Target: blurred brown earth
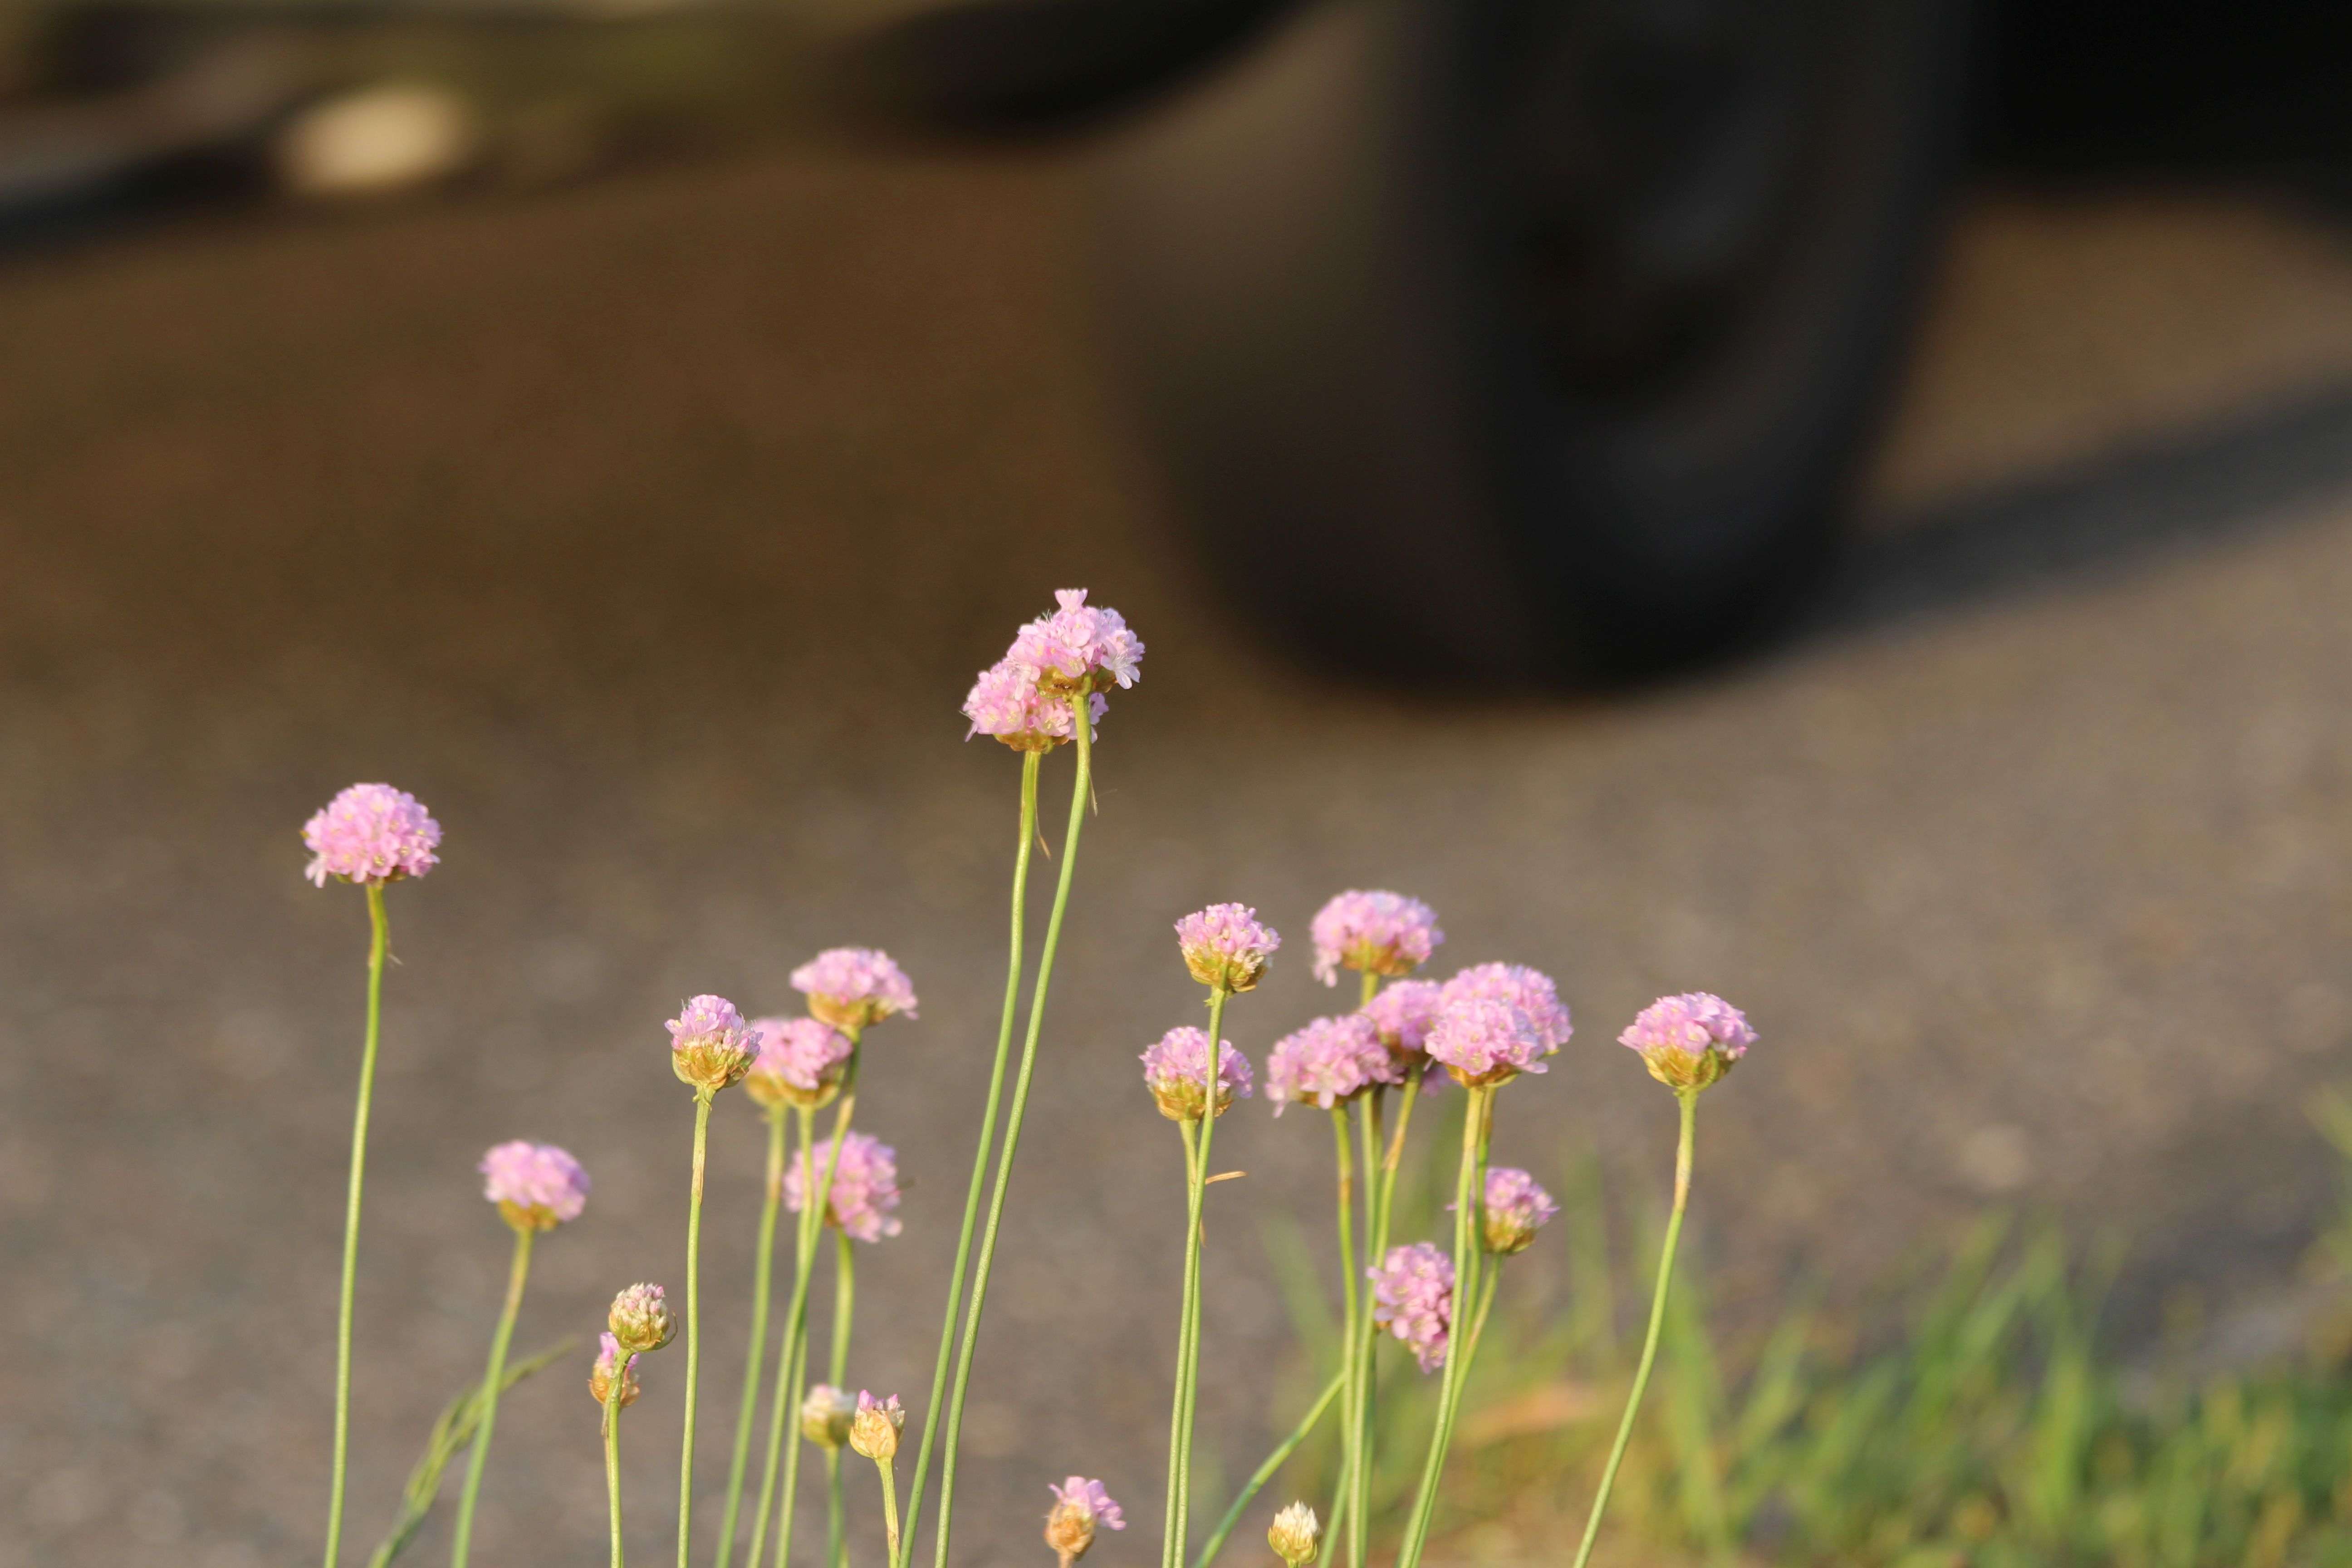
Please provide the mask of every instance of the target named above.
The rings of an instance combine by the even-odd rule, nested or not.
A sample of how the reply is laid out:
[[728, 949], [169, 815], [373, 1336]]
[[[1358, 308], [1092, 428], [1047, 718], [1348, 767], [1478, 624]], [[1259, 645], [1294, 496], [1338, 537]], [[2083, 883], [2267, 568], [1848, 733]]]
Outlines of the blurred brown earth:
[[[1251, 1054], [1334, 1000], [1307, 975], [1306, 920], [1339, 887], [1395, 886], [1433, 901], [1451, 936], [1439, 967], [1501, 956], [1556, 973], [1582, 1029], [1551, 1070], [1506, 1095], [1497, 1157], [1554, 1173], [1572, 1144], [1596, 1145], [1627, 1193], [1663, 1184], [1672, 1107], [1610, 1038], [1657, 991], [1715, 988], [1748, 1006], [1767, 1041], [1705, 1107], [1697, 1225], [1724, 1313], [1752, 1318], [1796, 1275], [1853, 1287], [1945, 1242], [1986, 1202], [2023, 1203], [2134, 1241], [2127, 1300], [2197, 1281], [2219, 1304], [2264, 1300], [2289, 1279], [2332, 1179], [2301, 1103], [2352, 1056], [2352, 259], [2326, 227], [2252, 197], [1982, 198], [1967, 219], [1852, 577], [1806, 637], [1747, 668], [1612, 701], [1397, 695], [1311, 682], [1254, 651], [1157, 510], [1085, 335], [1079, 168], [1066, 158], [866, 158], [789, 150], [512, 201], [179, 226], [16, 262], [0, 285], [0, 1564], [248, 1567], [313, 1560], [323, 1510], [335, 1262], [365, 927], [359, 895], [301, 881], [300, 820], [354, 778], [414, 789], [448, 828], [444, 866], [391, 894], [395, 941], [363, 1259], [351, 1551], [372, 1544], [436, 1407], [479, 1366], [505, 1252], [470, 1167], [495, 1139], [562, 1142], [596, 1178], [587, 1217], [545, 1243], [518, 1347], [591, 1331], [617, 1285], [679, 1277], [690, 1102], [666, 1067], [659, 1022], [697, 990], [782, 1010], [789, 969], [824, 944], [885, 945], [916, 979], [922, 1017], [876, 1032], [859, 1121], [900, 1148], [907, 1233], [864, 1253], [856, 1382], [920, 1401], [997, 1004], [1015, 763], [961, 735], [964, 685], [1057, 585], [1087, 584], [1150, 644], [1142, 686], [1115, 699], [969, 1431], [959, 1557], [1033, 1563], [1048, 1479], [1099, 1473], [1139, 1526], [1097, 1551], [1110, 1568], [1150, 1551], [1178, 1261], [1177, 1144], [1135, 1081], [1134, 1053], [1196, 1009], [1168, 923], [1211, 899], [1245, 900], [1292, 937], [1274, 978], [1228, 1016]], [[1204, 1433], [1237, 1469], [1265, 1443], [1286, 1331], [1260, 1235], [1269, 1214], [1326, 1230], [1321, 1126], [1250, 1105], [1217, 1142], [1247, 1180], [1217, 1189]], [[594, 1418], [575, 1358], [508, 1401], [478, 1538], [487, 1563], [595, 1561], [604, 1524]], [[715, 1528], [740, 1354], [761, 1138], [748, 1105], [719, 1106], [708, 1227], [703, 1523]], [[668, 1539], [681, 1357], [665, 1354], [625, 1428], [634, 1549]]]

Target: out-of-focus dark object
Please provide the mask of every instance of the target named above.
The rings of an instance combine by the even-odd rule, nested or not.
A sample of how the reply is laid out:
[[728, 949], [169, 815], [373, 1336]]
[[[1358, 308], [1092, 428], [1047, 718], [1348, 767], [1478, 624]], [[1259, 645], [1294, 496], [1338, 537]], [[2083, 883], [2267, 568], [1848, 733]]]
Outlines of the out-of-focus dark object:
[[1847, 480], [1888, 396], [1963, 120], [1969, 0], [1314, 0], [1297, 7], [1201, 0], [1186, 58], [1108, 50], [1080, 69], [1084, 28], [1140, 3], [1154, 37], [1177, 37], [1176, 0], [983, 0], [904, 21], [870, 42], [864, 59], [886, 97], [948, 118], [1093, 111], [1148, 84], [1171, 89], [1122, 130], [1101, 178], [1100, 230], [1113, 307], [1149, 428], [1227, 592], [1341, 662], [1465, 675], [1621, 679], [1706, 658], [1766, 626], [1831, 553]]

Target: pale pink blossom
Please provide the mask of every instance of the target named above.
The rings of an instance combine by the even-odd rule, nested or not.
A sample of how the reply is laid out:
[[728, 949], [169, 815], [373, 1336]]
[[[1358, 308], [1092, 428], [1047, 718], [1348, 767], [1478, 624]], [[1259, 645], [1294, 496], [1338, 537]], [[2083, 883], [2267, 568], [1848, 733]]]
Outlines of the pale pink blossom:
[[1645, 1008], [1619, 1037], [1620, 1042], [1641, 1055], [1653, 1076], [1676, 1089], [1703, 1089], [1719, 1078], [1746, 1053], [1758, 1037], [1741, 1012], [1710, 993], [1693, 993], [1663, 997]]
[[477, 1167], [486, 1176], [485, 1198], [500, 1207], [510, 1222], [543, 1230], [575, 1218], [583, 1212], [591, 1187], [588, 1176], [575, 1158], [558, 1146], [517, 1140], [492, 1147]]
[[1402, 1074], [1382, 1044], [1372, 1022], [1361, 1014], [1316, 1019], [1277, 1042], [1266, 1059], [1266, 1097], [1275, 1105], [1276, 1117], [1291, 1103], [1310, 1103], [1327, 1110], [1377, 1083], [1401, 1082]]
[[809, 995], [809, 1010], [816, 1016], [844, 1028], [862, 1028], [898, 1014], [916, 1019], [918, 999], [907, 976], [886, 952], [877, 950], [845, 947], [827, 950], [792, 972], [791, 985]]
[[1521, 1072], [1543, 1073], [1544, 1048], [1526, 1013], [1506, 1002], [1475, 997], [1448, 1003], [1442, 1007], [1423, 1043], [1431, 1059], [1446, 1067], [1456, 1081], [1473, 1085], [1500, 1083]]
[[1506, 1167], [1490, 1167], [1486, 1175], [1483, 1210], [1483, 1243], [1487, 1251], [1502, 1255], [1517, 1254], [1529, 1245], [1538, 1230], [1559, 1211], [1546, 1191], [1527, 1171]]
[[[967, 737], [989, 735], [1021, 752], [1045, 752], [1073, 738], [1072, 714], [1066, 700], [1040, 690], [1037, 670], [1009, 657], [981, 673], [961, 710], [971, 722]], [[1087, 699], [1090, 715], [1090, 740], [1108, 705], [1100, 692], [1091, 692]]]
[[1236, 903], [1220, 903], [1184, 917], [1174, 925], [1188, 972], [1202, 984], [1235, 994], [1255, 988], [1281, 941], [1278, 933], [1257, 920], [1255, 909]]
[[1548, 975], [1527, 966], [1490, 962], [1464, 970], [1444, 984], [1443, 1000], [1446, 1005], [1469, 998], [1507, 1003], [1526, 1016], [1544, 1055], [1553, 1054], [1571, 1037], [1573, 1029], [1568, 1008], [1559, 1000], [1555, 984]]
[[[593, 1364], [589, 1381], [589, 1390], [601, 1406], [610, 1400], [617, 1408], [625, 1408], [637, 1398], [641, 1391], [634, 1364], [637, 1352], [624, 1350], [615, 1335], [607, 1331], [600, 1336], [600, 1352]], [[616, 1377], [619, 1381], [617, 1398], [614, 1398], [614, 1384]]]
[[752, 1019], [748, 1026], [761, 1038], [758, 1053], [744, 1080], [745, 1091], [762, 1105], [821, 1105], [831, 1099], [838, 1087], [855, 1047], [846, 1035], [818, 1018], [771, 1016]]
[[1087, 605], [1085, 588], [1056, 591], [1057, 609], [1020, 628], [1005, 659], [1035, 671], [1042, 689], [1055, 696], [1076, 690], [1100, 690], [1113, 683], [1125, 689], [1139, 679], [1139, 661], [1145, 649], [1117, 610]]
[[[854, 1131], [845, 1134], [827, 1194], [825, 1220], [856, 1239], [871, 1243], [900, 1233], [902, 1224], [892, 1213], [900, 1204], [894, 1149], [868, 1134]], [[784, 1173], [783, 1200], [790, 1212], [803, 1212], [812, 1186], [823, 1184], [825, 1163], [833, 1158], [829, 1142], [807, 1152]]]
[[739, 1082], [750, 1068], [760, 1046], [760, 1038], [731, 1003], [723, 997], [707, 993], [685, 1003], [678, 1016], [664, 1026], [671, 1037], [674, 1072], [685, 1082], [716, 1092]]
[[1454, 1300], [1454, 1275], [1452, 1260], [1433, 1244], [1421, 1241], [1391, 1248], [1381, 1265], [1366, 1271], [1371, 1283], [1372, 1320], [1414, 1351], [1423, 1373], [1442, 1368], [1446, 1358]]
[[355, 883], [379, 885], [424, 874], [436, 864], [443, 831], [415, 796], [384, 784], [358, 784], [344, 789], [306, 823], [301, 835], [312, 857], [304, 874], [315, 884], [323, 888], [330, 877]]
[[[1163, 1115], [1175, 1121], [1200, 1121], [1202, 1115], [1209, 1039], [1205, 1030], [1188, 1026], [1172, 1029], [1140, 1055], [1145, 1081]], [[1228, 1041], [1220, 1042], [1215, 1114], [1222, 1116], [1236, 1099], [1252, 1095], [1251, 1071], [1247, 1059]]]
[[1315, 916], [1309, 927], [1315, 951], [1313, 973], [1328, 986], [1336, 984], [1339, 967], [1388, 977], [1404, 976], [1427, 960], [1445, 939], [1430, 907], [1418, 900], [1386, 890], [1349, 890], [1333, 897]]
[[1072, 1475], [1063, 1485], [1048, 1485], [1057, 1502], [1047, 1517], [1046, 1540], [1072, 1561], [1087, 1552], [1098, 1528], [1124, 1531], [1123, 1510], [1099, 1480]]
[[1372, 1023], [1383, 1045], [1402, 1073], [1427, 1068], [1426, 1037], [1440, 1008], [1443, 988], [1437, 982], [1407, 979], [1387, 986], [1361, 1009], [1361, 1015]]

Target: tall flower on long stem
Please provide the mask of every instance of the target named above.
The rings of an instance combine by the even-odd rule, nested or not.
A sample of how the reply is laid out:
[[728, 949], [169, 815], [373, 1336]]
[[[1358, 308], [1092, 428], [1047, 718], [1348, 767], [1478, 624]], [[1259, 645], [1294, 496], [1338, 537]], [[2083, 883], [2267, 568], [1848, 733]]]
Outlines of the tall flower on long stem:
[[[1066, 740], [1076, 747], [1076, 765], [1057, 883], [1040, 952], [1022, 1052], [992, 1184], [961, 1335], [955, 1344], [952, 1390], [947, 1396], [935, 1562], [944, 1568], [949, 1556], [961, 1424], [1002, 1219], [1036, 1058], [1055, 957], [1076, 868], [1081, 829], [1093, 794], [1092, 748], [1096, 725], [1107, 710], [1106, 690], [1133, 686], [1145, 647], [1115, 610], [1087, 605], [1085, 589], [1057, 591], [1057, 610], [1020, 629], [1005, 657], [982, 676], [964, 706], [973, 734], [991, 734], [1024, 754], [1021, 841], [1016, 850], [1006, 986], [998, 1046], [943, 1319], [938, 1359], [908, 1504], [910, 1523], [919, 1513], [948, 1378], [950, 1345], [979, 1207], [980, 1186], [994, 1132], [1020, 980], [1029, 841], [1034, 836], [1037, 760], [1045, 750]], [[892, 1568], [907, 1568], [913, 1550], [910, 1528]]]
[[693, 1142], [687, 1257], [687, 1366], [678, 1511], [678, 1568], [689, 1568], [698, 1378], [699, 1230], [705, 1184], [707, 1137], [710, 1109], [717, 1094], [740, 1081], [754, 1062], [761, 1040], [728, 999], [707, 993], [686, 1003], [679, 1016], [667, 1023], [674, 1074], [695, 1090], [696, 1115]]
[[1584, 1568], [1591, 1554], [1654, 1361], [1693, 1173], [1695, 1152], [1695, 1110], [1698, 1094], [1728, 1072], [1758, 1037], [1740, 1011], [1711, 994], [1694, 993], [1663, 997], [1643, 1011], [1618, 1038], [1641, 1057], [1650, 1074], [1675, 1093], [1680, 1118], [1673, 1201], [1654, 1286], [1651, 1314], [1634, 1378], [1575, 1560], [1575, 1568]]
[[478, 1167], [486, 1178], [485, 1195], [514, 1231], [516, 1238], [508, 1292], [494, 1335], [480, 1395], [481, 1411], [453, 1531], [452, 1568], [464, 1568], [468, 1559], [472, 1523], [494, 1430], [508, 1351], [526, 1285], [535, 1236], [577, 1217], [583, 1212], [591, 1185], [585, 1172], [572, 1156], [556, 1145], [514, 1141], [489, 1149]]
[[[1255, 988], [1281, 942], [1278, 933], [1257, 920], [1255, 910], [1236, 903], [1216, 904], [1181, 919], [1175, 926], [1181, 953], [1190, 974], [1208, 988], [1209, 1026], [1197, 1048], [1202, 1103], [1206, 1108], [1230, 1103], [1221, 1031], [1223, 1009], [1230, 995]], [[1163, 1542], [1162, 1568], [1181, 1568], [1189, 1542], [1190, 1464], [1198, 1377], [1203, 1200], [1216, 1115], [1178, 1121], [1188, 1158], [1188, 1223]], [[1212, 1040], [1221, 1045], [1214, 1054], [1207, 1047]]]
[[1046, 1519], [1043, 1538], [1058, 1557], [1058, 1568], [1072, 1568], [1090, 1550], [1099, 1529], [1124, 1531], [1123, 1510], [1099, 1480], [1073, 1475], [1062, 1485], [1048, 1485], [1056, 1500]]
[[667, 1305], [663, 1287], [641, 1282], [618, 1292], [608, 1312], [608, 1331], [602, 1336], [601, 1352], [590, 1376], [589, 1388], [603, 1408], [603, 1433], [607, 1479], [611, 1568], [623, 1568], [624, 1560], [618, 1452], [618, 1413], [639, 1395], [639, 1385], [633, 1368], [635, 1358], [665, 1347], [674, 1336], [677, 1326]]
[[906, 1416], [896, 1394], [877, 1403], [868, 1392], [860, 1391], [850, 1427], [849, 1445], [855, 1451], [873, 1460], [877, 1466], [883, 1500], [888, 1560], [895, 1561], [898, 1553], [900, 1527], [893, 1466]]
[[373, 1086], [380, 1036], [382, 981], [389, 941], [383, 889], [392, 881], [420, 876], [436, 865], [442, 830], [415, 796], [383, 784], [360, 784], [344, 789], [306, 823], [301, 834], [311, 857], [305, 876], [322, 889], [330, 878], [361, 885], [365, 890], [371, 930], [362, 1048], [352, 1139], [337, 1327], [336, 1399], [331, 1460], [331, 1489], [323, 1561], [327, 1568], [337, 1564], [346, 1489], [352, 1330], [357, 1252]]

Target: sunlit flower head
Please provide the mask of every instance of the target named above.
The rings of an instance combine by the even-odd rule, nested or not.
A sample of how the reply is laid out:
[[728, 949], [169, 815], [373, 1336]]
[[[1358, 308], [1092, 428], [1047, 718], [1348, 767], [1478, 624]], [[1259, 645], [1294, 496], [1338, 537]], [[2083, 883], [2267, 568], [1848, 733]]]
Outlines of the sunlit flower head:
[[[1202, 1114], [1209, 1036], [1198, 1027], [1181, 1026], [1172, 1029], [1140, 1055], [1145, 1081], [1163, 1116], [1181, 1121], [1198, 1121]], [[1215, 1114], [1222, 1116], [1236, 1099], [1252, 1095], [1251, 1071], [1247, 1059], [1228, 1040], [1220, 1044]]]
[[869, 1392], [860, 1390], [853, 1415], [849, 1438], [850, 1447], [863, 1457], [879, 1461], [891, 1459], [895, 1456], [907, 1415], [895, 1394], [884, 1401], [876, 1401]]
[[907, 976], [886, 952], [877, 950], [845, 947], [827, 950], [792, 972], [791, 985], [807, 994], [810, 1013], [816, 1017], [843, 1028], [859, 1030], [897, 1014], [916, 1019], [918, 999]]
[[1722, 1078], [1758, 1038], [1742, 1012], [1712, 994], [1693, 993], [1662, 997], [1643, 1011], [1620, 1037], [1620, 1042], [1640, 1054], [1652, 1076], [1679, 1091], [1696, 1091]]
[[1544, 1055], [1554, 1054], [1571, 1038], [1573, 1028], [1568, 1008], [1559, 1001], [1556, 985], [1549, 976], [1524, 965], [1491, 963], [1466, 968], [1444, 984], [1443, 1002], [1448, 1004], [1469, 999], [1497, 1001], [1512, 1005], [1525, 1015]]
[[1048, 1484], [1056, 1502], [1046, 1518], [1045, 1539], [1066, 1565], [1076, 1562], [1089, 1551], [1098, 1529], [1125, 1530], [1122, 1509], [1099, 1480], [1073, 1475], [1062, 1485]]
[[600, 1352], [593, 1366], [588, 1387], [599, 1405], [604, 1405], [613, 1394], [614, 1380], [618, 1379], [617, 1408], [624, 1408], [635, 1402], [641, 1391], [634, 1364], [636, 1352], [624, 1350], [615, 1335], [608, 1331], [600, 1335]]
[[855, 1045], [846, 1035], [819, 1018], [770, 1016], [751, 1020], [748, 1026], [761, 1038], [758, 1052], [742, 1085], [747, 1095], [764, 1107], [819, 1107], [835, 1098]]
[[1503, 1083], [1522, 1072], [1544, 1073], [1544, 1052], [1538, 1035], [1524, 1011], [1505, 1002], [1474, 997], [1443, 1005], [1423, 1042], [1430, 1059], [1444, 1066], [1457, 1082], [1475, 1087]]
[[1192, 978], [1206, 985], [1234, 994], [1255, 988], [1281, 942], [1278, 933], [1257, 920], [1255, 909], [1236, 903], [1220, 903], [1181, 918], [1175, 926], [1182, 956]]
[[1437, 982], [1405, 979], [1385, 988], [1360, 1011], [1375, 1027], [1381, 1043], [1399, 1068], [1401, 1075], [1427, 1068], [1426, 1037], [1440, 1008], [1443, 988]]
[[1302, 1568], [1316, 1557], [1322, 1537], [1322, 1528], [1313, 1509], [1302, 1501], [1295, 1501], [1278, 1512], [1270, 1525], [1267, 1536], [1268, 1544], [1290, 1568]]
[[443, 831], [415, 796], [384, 784], [357, 784], [343, 790], [306, 822], [301, 837], [312, 858], [304, 873], [314, 884], [323, 887], [331, 877], [350, 882], [378, 885], [423, 875], [436, 864]]
[[[894, 1149], [867, 1133], [853, 1131], [845, 1135], [827, 1196], [825, 1221], [856, 1239], [871, 1243], [898, 1234], [903, 1226], [893, 1212], [900, 1203]], [[783, 1200], [790, 1212], [802, 1213], [813, 1184], [822, 1184], [826, 1163], [832, 1157], [830, 1142], [804, 1152], [783, 1177]]]
[[1537, 1231], [1559, 1211], [1544, 1188], [1525, 1170], [1496, 1166], [1487, 1171], [1483, 1208], [1483, 1245], [1487, 1252], [1507, 1256], [1522, 1251], [1531, 1243]]
[[1339, 967], [1386, 977], [1404, 976], [1427, 960], [1445, 939], [1430, 907], [1419, 900], [1385, 890], [1349, 890], [1335, 896], [1316, 914], [1309, 928], [1315, 952], [1313, 973], [1327, 985], [1335, 984]]
[[590, 1180], [577, 1160], [558, 1146], [518, 1140], [491, 1147], [477, 1167], [486, 1178], [485, 1197], [497, 1205], [509, 1223], [520, 1229], [549, 1230], [581, 1215], [590, 1191]]
[[1139, 679], [1139, 661], [1146, 649], [1116, 609], [1087, 605], [1086, 589], [1057, 590], [1057, 609], [1020, 628], [1006, 656], [1006, 661], [1034, 670], [1041, 690], [1056, 698], [1080, 691], [1098, 692], [1114, 684], [1124, 689]]
[[1278, 1117], [1289, 1104], [1307, 1102], [1327, 1110], [1378, 1083], [1402, 1082], [1402, 1073], [1381, 1043], [1374, 1024], [1360, 1013], [1335, 1017], [1318, 1018], [1278, 1041], [1267, 1058], [1265, 1075], [1266, 1094]]
[[623, 1348], [635, 1353], [656, 1352], [667, 1344], [677, 1332], [677, 1320], [667, 1305], [665, 1289], [658, 1284], [636, 1283], [617, 1293], [608, 1311], [608, 1326]]
[[665, 1025], [671, 1038], [673, 1072], [682, 1080], [700, 1089], [715, 1092], [739, 1082], [752, 1067], [761, 1040], [732, 1004], [720, 995], [705, 994], [685, 1003], [680, 1015]]
[[1446, 1357], [1453, 1307], [1454, 1270], [1450, 1257], [1430, 1243], [1419, 1242], [1392, 1247], [1380, 1266], [1367, 1270], [1371, 1285], [1373, 1321], [1414, 1351], [1423, 1373], [1433, 1372], [1443, 1365]]
[[[1041, 691], [1036, 670], [1008, 657], [979, 675], [961, 710], [971, 724], [966, 738], [987, 734], [1019, 752], [1045, 752], [1073, 738], [1072, 716], [1067, 700]], [[1087, 694], [1091, 740], [1108, 705], [1099, 691]]]

